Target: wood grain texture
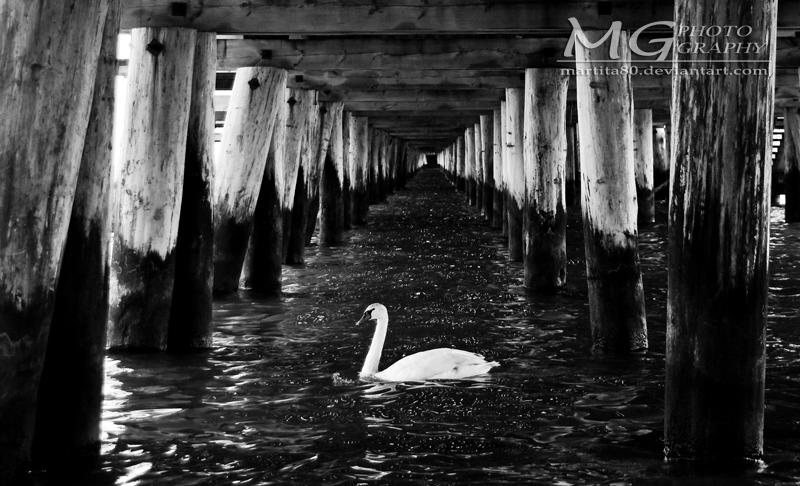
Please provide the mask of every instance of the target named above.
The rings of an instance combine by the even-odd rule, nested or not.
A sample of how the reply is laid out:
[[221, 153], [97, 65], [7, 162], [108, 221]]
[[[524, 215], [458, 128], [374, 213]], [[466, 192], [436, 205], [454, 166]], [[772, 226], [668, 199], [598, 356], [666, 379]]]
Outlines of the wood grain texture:
[[523, 158], [525, 178], [525, 200], [523, 206], [523, 229], [524, 285], [530, 290], [553, 292], [566, 284], [566, 224], [564, 178], [566, 158], [566, 117], [568, 77], [555, 69], [526, 69], [524, 112]]
[[[278, 34], [308, 34], [312, 35], [354, 33], [409, 34], [432, 33], [525, 33], [544, 29], [550, 31], [557, 25], [568, 31], [569, 25], [565, 19], [575, 15], [584, 28], [608, 29], [608, 16], [599, 14], [596, 3], [585, 0], [569, 0], [554, 4], [545, 0], [492, 2], [484, 0], [438, 0], [434, 2], [422, 0], [357, 0], [346, 3], [332, 0], [293, 0], [276, 2], [264, 0], [257, 0], [243, 3], [237, 0], [209, 0], [188, 2], [188, 9], [185, 17], [171, 15], [169, 0], [126, 0], [122, 28], [142, 26], [191, 26], [200, 30], [224, 33], [249, 33], [266, 32]], [[669, 2], [626, 0], [614, 3], [613, 19], [622, 21], [627, 28], [633, 29], [657, 19], [671, 19], [673, 5]], [[800, 25], [800, 17], [794, 8], [784, 8], [782, 21], [787, 25]]]
[[252, 227], [253, 215], [257, 204], [267, 161], [272, 135], [284, 102], [286, 75], [284, 70], [262, 67], [237, 69], [229, 110], [226, 115], [218, 158], [215, 162], [214, 195], [214, 293], [221, 295], [237, 291]]
[[214, 131], [215, 127], [214, 102], [216, 54], [216, 34], [200, 32], [196, 34], [186, 151], [183, 191], [179, 226], [175, 252], [175, 278], [168, 341], [168, 350], [178, 352], [207, 348], [211, 347], [213, 290], [214, 225], [212, 188], [214, 183]]
[[258, 196], [272, 134], [283, 97], [286, 81], [286, 72], [279, 69], [259, 67], [237, 69], [230, 105], [226, 116], [220, 150], [220, 158], [216, 165], [216, 176], [214, 180], [214, 192], [216, 199], [216, 210], [218, 219], [231, 218], [238, 222], [245, 222], [252, 216]]
[[758, 61], [771, 72], [765, 76], [707, 76], [677, 75], [673, 76], [672, 161], [668, 254], [669, 258], [667, 324], [665, 418], [665, 452], [668, 459], [731, 465], [758, 461], [763, 453], [765, 346], [767, 316], [771, 149], [777, 1], [680, 0], [676, 2], [675, 21], [686, 24], [721, 24], [732, 22], [752, 26], [751, 40], [767, 46], [760, 53], [705, 56], [701, 54], [679, 54], [675, 62], [690, 62], [702, 68], [721, 58], [728, 61], [729, 69], [753, 64], [747, 61]]
[[82, 464], [96, 459], [100, 451], [100, 423], [102, 404], [103, 371], [109, 303], [109, 251], [110, 231], [109, 194], [111, 182], [111, 138], [113, 121], [115, 76], [117, 71], [116, 48], [121, 5], [116, 1], [109, 1], [96, 75], [88, 127], [82, 153], [75, 194], [56, 292], [56, 297], [43, 372], [39, 387], [33, 455], [36, 463], [52, 468], [74, 463]]
[[652, 131], [652, 111], [648, 109], [634, 109], [634, 145], [636, 189], [638, 208], [638, 222], [640, 226], [652, 224], [655, 220], [655, 202], [653, 190], [654, 184], [654, 161]]
[[[630, 75], [610, 75], [604, 70], [591, 70], [577, 78], [577, 103], [583, 200], [582, 209], [593, 345], [593, 351], [600, 353], [624, 353], [648, 348], [643, 291], [637, 246], [637, 211], [633, 141], [633, 111]], [[576, 48], [576, 64], [588, 68], [601, 65], [619, 68], [629, 65], [628, 49], [620, 48], [620, 59], [612, 63], [594, 63], [603, 57], [599, 50], [589, 50], [578, 44]], [[598, 39], [599, 32], [586, 32], [587, 38]], [[624, 33], [620, 45], [628, 45]]]

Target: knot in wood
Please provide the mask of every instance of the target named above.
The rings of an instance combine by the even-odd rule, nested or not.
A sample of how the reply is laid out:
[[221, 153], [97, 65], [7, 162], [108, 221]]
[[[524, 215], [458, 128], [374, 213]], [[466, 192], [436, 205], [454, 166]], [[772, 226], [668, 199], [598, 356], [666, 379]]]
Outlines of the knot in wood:
[[252, 79], [248, 81], [248, 85], [249, 85], [251, 90], [253, 90], [258, 89], [261, 85], [260, 81], [256, 78], [252, 78]]
[[294, 106], [297, 102], [297, 101], [294, 97], [290, 97], [287, 102], [290, 106]]
[[165, 46], [157, 39], [153, 39], [146, 45], [146, 49], [152, 56], [157, 56], [163, 51]]

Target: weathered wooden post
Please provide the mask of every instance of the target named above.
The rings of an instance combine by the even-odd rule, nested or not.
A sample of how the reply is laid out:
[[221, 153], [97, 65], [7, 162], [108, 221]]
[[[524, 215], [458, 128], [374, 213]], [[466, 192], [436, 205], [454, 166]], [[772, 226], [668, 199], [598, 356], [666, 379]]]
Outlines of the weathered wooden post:
[[381, 139], [379, 131], [373, 127], [368, 127], [369, 139], [368, 160], [368, 171], [366, 181], [368, 200], [369, 205], [378, 203], [380, 199], [379, 189], [380, 157], [380, 147]]
[[283, 253], [283, 200], [286, 165], [285, 161], [287, 138], [287, 119], [290, 109], [288, 101], [291, 97], [288, 88], [278, 92], [279, 97], [275, 123], [268, 145], [267, 157], [253, 218], [253, 224], [245, 264], [243, 269], [244, 285], [257, 292], [267, 295], [279, 295], [281, 291], [281, 284]]
[[[36, 426], [33, 448], [34, 461], [50, 469], [92, 461], [99, 454], [103, 372], [108, 314], [109, 242], [110, 235], [109, 190], [111, 179], [111, 139], [113, 119], [115, 77], [117, 70], [116, 50], [120, 11], [119, 0], [109, 1], [99, 61], [97, 68], [88, 126], [81, 156], [76, 188], [56, 291], [54, 309], [37, 401]], [[7, 394], [5, 377], [0, 395]], [[6, 477], [0, 471], [0, 483], [6, 484]], [[2, 370], [0, 376], [8, 377], [8, 370]]]
[[350, 175], [351, 171], [350, 146], [350, 126], [352, 122], [352, 114], [348, 112], [343, 112], [342, 119], [342, 134], [343, 144], [342, 148], [343, 158], [343, 169], [342, 173], [343, 183], [342, 193], [343, 207], [343, 229], [348, 230], [352, 228], [351, 195], [351, 189]]
[[579, 181], [580, 177], [577, 170], [577, 148], [576, 125], [568, 122], [566, 130], [567, 138], [567, 155], [565, 173], [565, 199], [567, 206], [573, 206], [580, 201]]
[[474, 126], [470, 126], [465, 129], [464, 142], [465, 173], [466, 195], [466, 200], [468, 205], [474, 206], [476, 202], [475, 164], [475, 131]]
[[481, 142], [482, 148], [481, 152], [482, 176], [481, 182], [482, 186], [482, 212], [491, 226], [493, 219], [493, 207], [494, 189], [493, 174], [494, 152], [494, 142], [492, 126], [493, 124], [493, 116], [487, 115], [481, 115], [480, 120]]
[[[653, 181], [654, 188], [658, 188], [663, 184], [668, 183], [669, 173], [669, 158], [667, 152], [667, 140], [665, 127], [663, 125], [654, 127], [653, 134], [653, 166], [654, 170]], [[664, 194], [668, 194], [668, 191], [663, 191]], [[657, 193], [653, 195], [659, 197]]]
[[483, 149], [482, 134], [480, 122], [476, 122], [473, 127], [473, 141], [474, 145], [473, 158], [474, 192], [475, 190], [474, 198], [475, 200], [474, 204], [480, 215], [482, 213], [483, 205], [483, 165], [482, 161], [483, 157]]
[[[647, 338], [644, 299], [637, 246], [637, 214], [633, 141], [633, 113], [630, 74], [620, 75], [610, 73], [615, 69], [624, 72], [629, 68], [630, 51], [627, 42], [627, 35], [623, 32], [620, 39], [620, 60], [608, 63], [608, 52], [601, 49], [587, 50], [580, 41], [575, 44], [577, 67], [584, 70], [576, 75], [578, 120], [583, 198], [582, 206], [593, 351], [622, 353], [647, 349]], [[612, 69], [594, 69], [595, 60], [599, 60]], [[599, 32], [586, 32], [586, 36], [594, 42], [599, 38]]]
[[467, 191], [466, 166], [465, 160], [466, 158], [465, 149], [466, 144], [465, 140], [465, 136], [459, 136], [456, 142], [456, 148], [455, 152], [456, 158], [456, 166], [457, 179], [456, 190], [463, 191], [466, 195]]
[[332, 122], [328, 148], [325, 153], [320, 190], [321, 209], [320, 242], [323, 245], [333, 246], [341, 244], [343, 238], [344, 224], [344, 206], [343, 191], [344, 169], [344, 158], [343, 150], [344, 144], [342, 128], [343, 112], [343, 106], [340, 102], [332, 107], [331, 118]]
[[234, 292], [238, 289], [244, 260], [250, 237], [254, 213], [262, 183], [269, 145], [279, 110], [284, 97], [287, 74], [283, 70], [264, 67], [248, 67], [237, 69], [224, 127], [219, 159], [215, 163], [214, 198], [215, 235], [214, 244], [214, 292], [222, 295]]
[[522, 211], [525, 195], [525, 181], [523, 151], [523, 125], [524, 93], [522, 88], [506, 88], [506, 156], [504, 160], [504, 167], [507, 167], [507, 176], [506, 186], [508, 190], [507, 204], [508, 232], [508, 243], [510, 258], [514, 261], [522, 261], [523, 257], [522, 218]]
[[[706, 463], [749, 464], [755, 467], [763, 452], [765, 353], [765, 326], [767, 321], [770, 171], [775, 71], [777, 0], [677, 0], [675, 7], [675, 25], [744, 25], [753, 29], [746, 40], [762, 47], [759, 51], [719, 53], [676, 53], [672, 64], [710, 70], [723, 59], [730, 70], [756, 65], [769, 70], [767, 75], [731, 76], [720, 74], [673, 74], [672, 115], [673, 144], [670, 205], [665, 410], [665, 454], [669, 460], [688, 460]], [[693, 35], [691, 43], [713, 42], [715, 38]], [[676, 42], [689, 42], [688, 34], [677, 34]]]
[[300, 163], [296, 182], [290, 223], [288, 227], [284, 226], [284, 237], [286, 241], [286, 263], [292, 265], [300, 265], [304, 264], [307, 228], [309, 216], [310, 204], [314, 189], [312, 188], [317, 170], [317, 155], [325, 108], [318, 100], [318, 93], [314, 92], [314, 103], [306, 108], [310, 110], [301, 148]]
[[317, 225], [320, 208], [320, 192], [321, 178], [325, 163], [325, 159], [328, 153], [330, 139], [334, 122], [337, 116], [341, 116], [342, 102], [323, 102], [320, 107], [320, 117], [319, 130], [316, 136], [317, 143], [308, 149], [314, 149], [308, 154], [313, 157], [310, 161], [306, 187], [308, 196], [308, 205], [306, 215], [306, 227], [304, 245], [309, 245]]
[[505, 99], [501, 101], [500, 111], [501, 121], [500, 129], [501, 128], [500, 138], [501, 148], [501, 157], [503, 160], [501, 175], [502, 183], [502, 217], [501, 236], [508, 238], [508, 204], [509, 192], [507, 183], [509, 168], [507, 141], [507, 103]]
[[213, 102], [216, 78], [216, 33], [197, 33], [194, 58], [181, 209], [175, 252], [175, 275], [168, 338], [168, 349], [173, 352], [207, 348], [211, 345], [212, 326], [214, 231], [211, 190], [215, 165], [213, 160], [215, 117]]
[[785, 214], [785, 222], [792, 223], [800, 222], [800, 111], [796, 108], [786, 108], [784, 111], [784, 145], [785, 167], [784, 184], [785, 204], [784, 208]]
[[111, 286], [111, 314], [107, 345], [113, 350], [166, 350], [175, 268], [175, 253], [183, 184], [193, 65], [196, 37], [194, 30], [178, 28], [143, 28], [132, 30], [126, 110], [129, 117], [126, 140], [125, 157], [120, 184], [119, 207], [113, 241]]
[[[41, 0], [11, 0], [0, 3], [0, 16], [3, 20], [3, 44], [0, 50], [0, 98], [3, 102], [4, 117], [0, 117], [0, 257], [0, 384], [0, 484], [15, 484], [28, 470], [35, 423], [37, 395], [54, 307], [55, 291], [70, 220], [86, 134], [108, 1], [100, 0], [70, 3]], [[90, 244], [96, 247], [100, 229], [78, 225], [75, 230], [94, 240]], [[90, 206], [83, 214], [90, 218], [95, 210]], [[90, 265], [98, 265], [99, 254]]]
[[301, 168], [301, 160], [309, 124], [317, 112], [317, 92], [312, 90], [290, 89], [286, 92], [288, 106], [287, 110], [284, 153], [282, 157], [283, 161], [283, 183], [284, 193], [282, 199], [282, 227], [283, 260], [288, 263], [289, 240], [293, 224], [298, 225], [294, 218], [299, 214], [295, 209], [297, 199], [305, 195], [304, 178]]
[[652, 134], [652, 109], [634, 109], [634, 145], [636, 192], [638, 207], [638, 225], [643, 226], [652, 224], [655, 220], [655, 212], [653, 187], [654, 179], [654, 160]]
[[502, 145], [502, 134], [501, 111], [500, 108], [493, 110], [492, 125], [492, 150], [493, 154], [492, 169], [492, 206], [491, 227], [497, 230], [501, 230], [503, 226], [504, 215], [503, 210], [503, 182], [502, 177], [503, 165], [502, 154], [503, 150]]
[[526, 69], [525, 80], [524, 123], [524, 151], [525, 197], [523, 205], [524, 283], [529, 290], [552, 292], [564, 286], [566, 282], [566, 225], [564, 181], [567, 139], [566, 134], [566, 109], [568, 77], [555, 68]]
[[349, 131], [350, 145], [349, 149], [351, 190], [351, 201], [350, 199], [352, 224], [356, 226], [365, 226], [368, 209], [367, 181], [369, 168], [369, 147], [370, 143], [368, 119], [364, 117], [352, 116]]
[[567, 155], [565, 171], [565, 199], [567, 207], [571, 207], [580, 202], [580, 176], [578, 168], [577, 131], [577, 111], [575, 102], [568, 102], [566, 119]]

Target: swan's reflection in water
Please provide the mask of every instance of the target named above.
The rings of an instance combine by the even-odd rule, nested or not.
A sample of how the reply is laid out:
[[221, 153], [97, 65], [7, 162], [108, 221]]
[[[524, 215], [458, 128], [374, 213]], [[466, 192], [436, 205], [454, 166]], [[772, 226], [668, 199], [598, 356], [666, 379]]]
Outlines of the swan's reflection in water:
[[[580, 227], [572, 223], [569, 235], [569, 287], [558, 296], [528, 298], [521, 286], [521, 267], [506, 262], [502, 241], [463, 209], [460, 194], [414, 191], [372, 211], [373, 223], [340, 249], [309, 249], [307, 269], [285, 269], [286, 294], [278, 301], [247, 294], [215, 305], [215, 349], [196, 356], [120, 355], [107, 359], [102, 469], [75, 483], [54, 479], [54, 484], [352, 484], [356, 483], [527, 484], [670, 483], [670, 472], [662, 464], [665, 285], [664, 224], [642, 232], [641, 240], [651, 351], [632, 360], [591, 357]], [[800, 229], [781, 224], [782, 212], [774, 217], [767, 383], [766, 468], [745, 476], [696, 480], [693, 484], [800, 482], [800, 424], [796, 407], [800, 394], [800, 316], [796, 300], [800, 292]], [[384, 365], [421, 350], [444, 346], [468, 349], [502, 362], [489, 376], [454, 382], [408, 383], [362, 383], [357, 379], [372, 332], [353, 325], [368, 303], [384, 302], [393, 316], [382, 359]]]

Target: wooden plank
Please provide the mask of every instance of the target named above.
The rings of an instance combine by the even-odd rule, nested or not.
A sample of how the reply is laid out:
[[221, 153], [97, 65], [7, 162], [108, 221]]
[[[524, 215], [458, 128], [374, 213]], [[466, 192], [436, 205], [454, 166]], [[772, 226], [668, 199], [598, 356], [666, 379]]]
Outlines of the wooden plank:
[[[467, 69], [456, 70], [434, 69], [393, 71], [377, 70], [342, 69], [297, 71], [288, 71], [287, 86], [292, 88], [317, 90], [321, 91], [358, 90], [389, 88], [423, 89], [432, 88], [456, 90], [461, 89], [524, 87], [524, 68], [499, 70]], [[664, 88], [671, 89], [671, 78], [670, 74], [658, 75], [634, 75], [631, 80], [633, 88]], [[786, 67], [776, 69], [776, 88], [798, 88], [796, 68]], [[216, 90], [226, 91], [232, 88], [234, 72], [220, 71], [217, 75]], [[575, 90], [575, 77], [570, 76], [570, 92]], [[120, 69], [120, 74], [125, 74], [127, 68], [123, 65]]]
[[[228, 70], [243, 66], [264, 65], [297, 71], [329, 71], [350, 70], [395, 71], [444, 70], [484, 70], [494, 72], [505, 70], [516, 72], [523, 67], [575, 67], [574, 62], [562, 57], [569, 35], [541, 37], [508, 37], [471, 35], [443, 37], [317, 37], [299, 40], [253, 38], [218, 40], [218, 70]], [[777, 41], [777, 67], [788, 68], [800, 66], [800, 39], [784, 36]], [[632, 61], [653, 61], [652, 57], [633, 55]], [[672, 63], [651, 63], [656, 67], [670, 68]], [[636, 64], [639, 70], [652, 64]], [[646, 43], [647, 39], [643, 38], [639, 42]]]
[[[286, 0], [278, 2], [266, 0], [192, 0], [185, 3], [185, 9], [167, 0], [125, 0], [122, 21], [123, 28], [142, 26], [190, 26], [199, 30], [226, 33], [264, 32], [290, 34], [392, 33], [401, 34], [426, 32], [433, 33], [511, 33], [559, 30], [569, 30], [568, 18], [575, 15], [584, 29], [597, 28], [605, 30], [613, 20], [622, 21], [625, 29], [633, 29], [653, 21], [673, 19], [673, 2], [654, 0], [619, 0], [612, 2], [599, 2], [587, 0], [564, 0], [557, 2], [542, 0], [507, 0], [500, 2], [484, 0], [351, 0], [346, 3], [330, 0]], [[779, 26], [797, 28], [800, 24], [800, 7], [794, 2], [782, 2], [778, 15]]]
[[310, 35], [356, 33], [362, 34], [375, 33], [405, 34], [412, 33], [454, 33], [458, 32], [479, 33], [510, 33], [560, 30], [569, 32], [570, 26], [567, 19], [572, 16], [577, 17], [584, 28], [598, 28], [607, 29], [612, 20], [621, 20], [626, 28], [633, 28], [657, 20], [670, 19], [672, 15], [672, 4], [655, 0], [620, 0], [607, 7], [588, 0], [567, 0], [555, 3], [545, 0], [508, 0], [501, 2], [482, 0], [353, 0], [346, 3], [332, 0], [287, 0], [279, 2], [264, 0], [241, 1], [237, 0], [194, 0], [187, 2], [185, 9], [173, 8], [173, 2], [162, 0], [125, 0], [122, 23], [124, 29], [142, 26], [190, 26], [199, 30], [223, 33], [246, 33], [261, 32]]
[[498, 105], [500, 101], [467, 101], [443, 103], [433, 102], [429, 101], [393, 102], [345, 102], [345, 110], [353, 112], [379, 111], [430, 112], [438, 113], [466, 111], [484, 111], [489, 112]]
[[218, 69], [230, 69], [247, 65], [266, 65], [291, 70], [319, 70], [352, 69], [388, 71], [431, 69], [516, 69], [535, 63], [545, 63], [553, 66], [563, 51], [567, 41], [566, 37], [554, 38], [509, 38], [503, 37], [484, 39], [476, 36], [451, 38], [445, 37], [416, 37], [390, 38], [383, 36], [363, 38], [350, 37], [332, 38], [314, 38], [298, 41], [275, 39], [239, 39], [218, 41]]

